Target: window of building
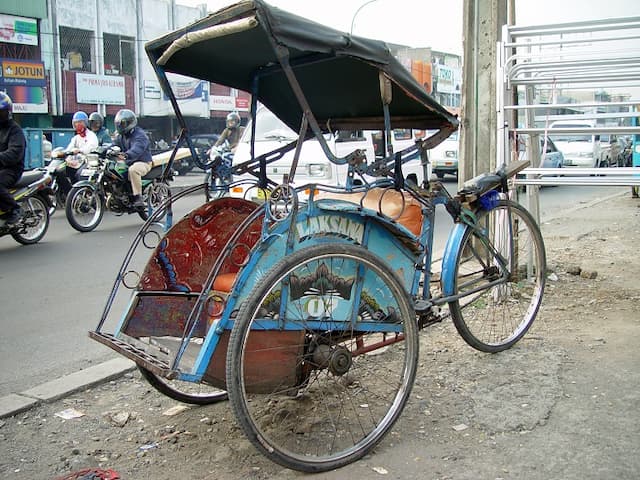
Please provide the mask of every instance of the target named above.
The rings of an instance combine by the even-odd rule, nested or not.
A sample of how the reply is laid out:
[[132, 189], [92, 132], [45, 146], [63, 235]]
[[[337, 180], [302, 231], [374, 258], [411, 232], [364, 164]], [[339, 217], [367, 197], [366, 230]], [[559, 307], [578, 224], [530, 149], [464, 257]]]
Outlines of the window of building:
[[122, 75], [126, 75], [135, 76], [135, 49], [134, 38], [105, 33], [103, 37], [104, 43], [104, 68], [105, 74]]
[[93, 32], [88, 30], [84, 30], [63, 26], [59, 26], [61, 60], [64, 70], [76, 70], [95, 73], [95, 62], [92, 61], [93, 57]]

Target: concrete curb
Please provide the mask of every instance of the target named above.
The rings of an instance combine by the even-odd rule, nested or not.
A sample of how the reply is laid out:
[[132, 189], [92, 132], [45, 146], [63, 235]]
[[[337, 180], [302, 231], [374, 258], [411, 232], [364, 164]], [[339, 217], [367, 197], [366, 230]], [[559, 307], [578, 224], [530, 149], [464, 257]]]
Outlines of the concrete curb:
[[105, 362], [45, 383], [17, 394], [11, 394], [0, 398], [0, 418], [10, 417], [43, 403], [51, 402], [92, 386], [118, 377], [136, 368], [134, 362], [124, 358], [117, 358]]

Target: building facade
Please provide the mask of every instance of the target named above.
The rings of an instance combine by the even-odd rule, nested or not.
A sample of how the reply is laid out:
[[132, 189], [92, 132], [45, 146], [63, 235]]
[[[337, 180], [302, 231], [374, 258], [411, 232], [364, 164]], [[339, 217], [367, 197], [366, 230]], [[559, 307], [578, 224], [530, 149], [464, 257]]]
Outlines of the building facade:
[[[177, 132], [173, 111], [158, 82], [144, 49], [146, 42], [192, 22], [206, 15], [205, 6], [191, 7], [176, 4], [174, 0], [86, 0], [82, 2], [71, 0], [32, 0], [28, 1], [4, 0], [0, 6], [0, 59], [2, 66], [0, 89], [6, 91], [14, 101], [16, 116], [23, 127], [48, 128], [70, 128], [72, 114], [80, 109], [88, 113], [99, 111], [111, 126], [116, 112], [122, 108], [131, 109], [139, 115], [140, 122], [156, 139], [163, 138], [167, 140]], [[184, 115], [193, 131], [197, 133], [216, 133], [224, 127], [224, 119], [230, 111], [248, 112], [249, 94], [221, 86], [175, 75], [170, 78]]]
[[[205, 4], [195, 7], [179, 5], [173, 0], [32, 0], [4, 0], [0, 5], [0, 59], [2, 66], [0, 89], [7, 91], [14, 101], [17, 119], [23, 127], [45, 128], [71, 128], [71, 116], [80, 109], [88, 113], [97, 111], [105, 117], [107, 125], [113, 129], [113, 118], [120, 108], [129, 108], [138, 114], [140, 123], [154, 140], [164, 139], [169, 142], [178, 132], [178, 126], [170, 103], [164, 94], [144, 50], [145, 43], [207, 15]], [[191, 133], [219, 133], [224, 127], [224, 120], [229, 111], [237, 111], [244, 117], [248, 116], [250, 101], [248, 93], [198, 80], [170, 74], [169, 79]], [[434, 98], [455, 113], [459, 113], [461, 60], [459, 56], [433, 51], [428, 48], [414, 49], [392, 44], [392, 51]]]

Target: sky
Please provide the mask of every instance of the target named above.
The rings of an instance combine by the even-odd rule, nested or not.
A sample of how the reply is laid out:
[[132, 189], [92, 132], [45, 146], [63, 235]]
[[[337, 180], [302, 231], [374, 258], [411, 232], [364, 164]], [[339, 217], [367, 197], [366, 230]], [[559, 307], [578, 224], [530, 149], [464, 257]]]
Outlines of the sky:
[[[302, 0], [267, 0], [267, 3], [343, 31], [350, 31], [353, 26], [353, 34], [412, 47], [430, 47], [435, 50], [462, 55], [462, 16], [463, 0], [326, 0], [322, 1]], [[516, 24], [522, 26], [635, 16], [640, 17], [640, 0], [515, 0], [516, 10]], [[225, 0], [176, 0], [177, 4], [196, 5], [206, 3], [210, 12], [236, 2]]]

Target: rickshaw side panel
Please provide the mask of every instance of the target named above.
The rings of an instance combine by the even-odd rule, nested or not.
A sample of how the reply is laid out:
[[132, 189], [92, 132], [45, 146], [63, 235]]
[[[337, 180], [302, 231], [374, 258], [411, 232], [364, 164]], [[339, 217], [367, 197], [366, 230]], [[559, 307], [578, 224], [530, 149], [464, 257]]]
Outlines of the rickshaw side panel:
[[[246, 358], [244, 369], [245, 383], [247, 390], [256, 393], [272, 391], [275, 386], [292, 386], [300, 383], [302, 376], [301, 364], [300, 359], [303, 353], [302, 349], [305, 334], [304, 330], [288, 331], [275, 331], [271, 330], [253, 333], [248, 341], [247, 350], [253, 353]], [[226, 330], [222, 333], [217, 347], [213, 354], [203, 378], [204, 381], [218, 388], [226, 389], [226, 362], [230, 330]]]
[[[211, 271], [221, 255], [225, 254], [224, 248], [241, 223], [254, 211], [257, 205], [242, 199], [222, 198], [210, 202], [196, 209], [177, 223], [160, 241], [147, 264], [139, 282], [137, 296], [128, 313], [121, 332], [134, 337], [159, 336], [182, 336], [190, 313], [205, 285]], [[224, 260], [218, 276], [221, 280], [213, 284], [214, 289], [222, 284], [227, 288], [229, 279], [233, 280], [241, 265], [247, 258], [251, 249], [260, 238], [262, 217], [259, 217], [239, 238], [237, 245]], [[204, 337], [208, 326], [219, 313], [220, 297], [209, 293], [209, 298], [193, 331], [195, 337]]]
[[[196, 209], [177, 223], [160, 242], [141, 277], [139, 289], [147, 291], [201, 292], [213, 266], [231, 236], [246, 217], [254, 211], [257, 205], [244, 199], [222, 198], [207, 203]], [[219, 273], [236, 273], [248, 254], [247, 249], [234, 249]], [[251, 248], [260, 238], [261, 220], [245, 232], [239, 242]]]

